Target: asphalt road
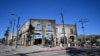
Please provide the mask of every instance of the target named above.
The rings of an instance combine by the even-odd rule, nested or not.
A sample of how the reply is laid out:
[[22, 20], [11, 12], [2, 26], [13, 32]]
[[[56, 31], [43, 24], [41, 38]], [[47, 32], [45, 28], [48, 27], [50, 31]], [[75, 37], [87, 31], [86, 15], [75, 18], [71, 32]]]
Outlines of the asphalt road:
[[100, 48], [83, 48], [79, 49], [76, 49], [70, 50], [65, 53], [69, 54], [71, 56], [100, 56]]
[[81, 48], [83, 49], [79, 49], [65, 50], [57, 51], [43, 52], [38, 52], [40, 51], [35, 52], [25, 53], [20, 53], [16, 55], [29, 56], [100, 56], [100, 48], [89, 48], [91, 49], [87, 48]]
[[89, 49], [84, 48], [80, 49], [76, 49], [68, 50], [54, 51], [46, 52], [41, 52], [37, 51], [37, 52], [23, 53], [16, 54], [16, 55], [27, 56], [100, 56], [100, 48], [95, 48]]
[[[2, 45], [0, 42], [0, 56], [100, 56], [100, 48], [93, 48], [89, 49], [83, 48], [79, 49], [65, 50], [56, 51], [44, 52], [37, 51], [33, 52], [25, 53], [19, 53], [15, 54], [13, 52], [15, 51], [12, 51], [8, 46]], [[26, 49], [26, 51], [27, 51], [27, 50]]]
[[13, 54], [11, 50], [11, 49], [8, 48], [8, 46], [6, 46], [0, 43], [0, 56], [8, 56]]

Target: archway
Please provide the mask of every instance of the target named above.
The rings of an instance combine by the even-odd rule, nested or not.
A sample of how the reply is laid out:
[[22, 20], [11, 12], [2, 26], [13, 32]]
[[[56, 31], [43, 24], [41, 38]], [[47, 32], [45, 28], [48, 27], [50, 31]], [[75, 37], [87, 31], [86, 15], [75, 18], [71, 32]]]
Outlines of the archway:
[[69, 39], [70, 46], [75, 46], [75, 37], [74, 36], [70, 36]]
[[73, 43], [75, 39], [75, 37], [74, 36], [70, 36], [69, 40], [70, 39]]
[[52, 33], [46, 33], [45, 38], [45, 46], [52, 46], [53, 44], [53, 37]]
[[60, 39], [60, 46], [63, 46], [67, 44], [67, 37], [65, 36], [66, 37], [62, 36]]
[[42, 35], [39, 33], [35, 33], [34, 36], [34, 45], [41, 45], [42, 43]]

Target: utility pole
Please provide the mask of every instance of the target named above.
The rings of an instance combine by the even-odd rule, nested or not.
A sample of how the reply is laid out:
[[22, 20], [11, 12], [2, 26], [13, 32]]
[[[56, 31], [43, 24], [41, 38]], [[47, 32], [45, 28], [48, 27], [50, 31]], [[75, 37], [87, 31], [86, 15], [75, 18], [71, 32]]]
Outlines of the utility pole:
[[20, 17], [19, 16], [15, 14], [10, 14], [13, 15], [14, 15], [18, 17], [17, 28], [17, 33], [16, 42], [15, 46], [16, 44], [15, 48], [17, 48], [17, 43], [18, 45], [17, 41], [18, 43], [18, 30], [20, 25], [19, 24]]
[[87, 19], [82, 19], [82, 18], [78, 21], [81, 23], [82, 27], [81, 27], [83, 31], [83, 35], [84, 35], [83, 39], [85, 42], [85, 32], [84, 27], [84, 23], [88, 22]]
[[[63, 25], [64, 37], [64, 47], [67, 43], [66, 39], [67, 41], [67, 39], [65, 35], [65, 32], [64, 21], [63, 13], [61, 13], [61, 17], [62, 21], [61, 21]], [[67, 46], [68, 48], [68, 45]]]
[[[12, 20], [10, 20], [9, 24], [10, 22], [9, 29], [9, 34], [8, 38], [12, 37]], [[8, 41], [8, 45], [11, 45], [11, 43], [12, 42]]]
[[8, 41], [9, 33], [9, 27], [8, 27], [4, 34], [6, 42], [5, 40], [5, 44], [8, 45]]
[[10, 37], [12, 33], [12, 20], [10, 20]]
[[[14, 18], [13, 25], [12, 36], [12, 42], [13, 42], [13, 38], [14, 32], [15, 23], [15, 19]], [[13, 43], [12, 43], [12, 44], [13, 44]]]
[[18, 35], [19, 23], [20, 17], [18, 16], [17, 28], [17, 33], [16, 44], [16, 49], [17, 47], [17, 46], [18, 42], [17, 44], [18, 39]]

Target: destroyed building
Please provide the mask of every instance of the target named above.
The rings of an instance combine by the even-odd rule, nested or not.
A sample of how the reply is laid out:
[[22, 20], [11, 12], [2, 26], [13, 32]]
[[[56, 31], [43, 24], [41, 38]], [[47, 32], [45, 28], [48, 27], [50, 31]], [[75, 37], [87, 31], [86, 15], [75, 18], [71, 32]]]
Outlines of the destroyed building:
[[[29, 45], [38, 45], [45, 46], [45, 45], [60, 46], [62, 44], [68, 44], [69, 48], [71, 46], [76, 46], [77, 44], [77, 34], [76, 25], [74, 24], [64, 24], [65, 32], [65, 37], [64, 39], [64, 34], [63, 25], [61, 24], [56, 24], [56, 20], [41, 19], [30, 19], [24, 24], [23, 24], [19, 30], [18, 35], [18, 44], [21, 45], [26, 45], [24, 46]], [[66, 43], [64, 43], [65, 40]]]

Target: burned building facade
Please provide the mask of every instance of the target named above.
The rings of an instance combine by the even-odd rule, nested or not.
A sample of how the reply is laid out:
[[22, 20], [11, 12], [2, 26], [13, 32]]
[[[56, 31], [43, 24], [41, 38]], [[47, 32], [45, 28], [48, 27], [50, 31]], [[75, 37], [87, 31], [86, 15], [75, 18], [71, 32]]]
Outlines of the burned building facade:
[[35, 39], [42, 39], [37, 41], [41, 43], [38, 43], [43, 46], [44, 46], [51, 43], [52, 46], [56, 46], [59, 45], [60, 47], [60, 44], [65, 44], [63, 42], [64, 40], [62, 39], [66, 39], [65, 43], [69, 45], [67, 46], [71, 46], [73, 43], [73, 46], [76, 46], [77, 42], [76, 44], [77, 39], [77, 35], [76, 26], [75, 24], [65, 24], [65, 37], [67, 38], [64, 38], [63, 28], [62, 24], [56, 24], [56, 21], [54, 20], [40, 19], [31, 19], [29, 20], [23, 25], [22, 26], [19, 30], [18, 39], [18, 44], [23, 45], [34, 45], [38, 42], [36, 42], [37, 40]]
[[[64, 28], [63, 29], [63, 25], [61, 24], [56, 24], [56, 35], [57, 41], [57, 45], [63, 44], [67, 44], [68, 47], [72, 46], [76, 46], [77, 44], [77, 33], [76, 24], [64, 24]], [[65, 27], [65, 39], [64, 36], [64, 29]]]

